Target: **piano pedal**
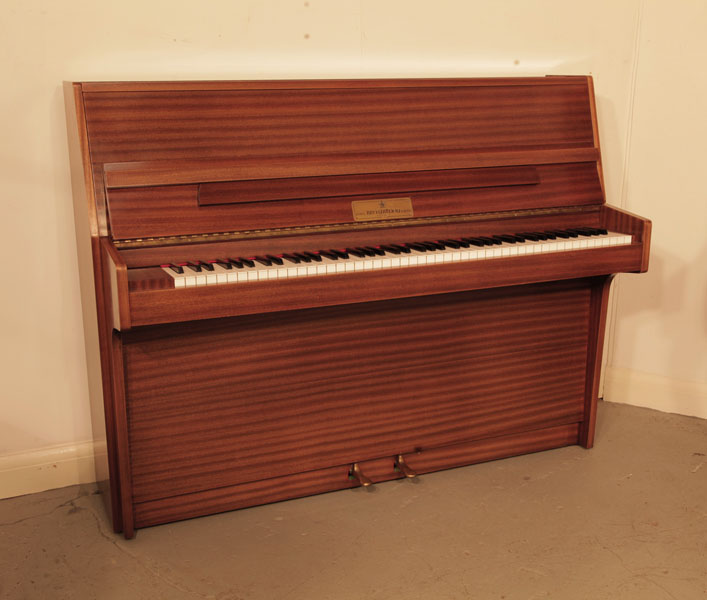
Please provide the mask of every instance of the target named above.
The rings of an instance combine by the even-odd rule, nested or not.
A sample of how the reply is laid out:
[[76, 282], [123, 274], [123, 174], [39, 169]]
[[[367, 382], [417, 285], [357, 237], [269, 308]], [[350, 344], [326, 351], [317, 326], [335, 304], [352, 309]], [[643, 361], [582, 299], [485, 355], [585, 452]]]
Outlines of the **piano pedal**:
[[394, 466], [396, 471], [400, 472], [407, 478], [412, 479], [417, 477], [417, 473], [408, 465], [404, 458], [402, 454], [398, 454], [394, 462]]
[[359, 463], [354, 463], [350, 469], [348, 476], [350, 480], [354, 480], [358, 482], [362, 487], [367, 487], [372, 486], [373, 482], [367, 477], [363, 473], [360, 468]]

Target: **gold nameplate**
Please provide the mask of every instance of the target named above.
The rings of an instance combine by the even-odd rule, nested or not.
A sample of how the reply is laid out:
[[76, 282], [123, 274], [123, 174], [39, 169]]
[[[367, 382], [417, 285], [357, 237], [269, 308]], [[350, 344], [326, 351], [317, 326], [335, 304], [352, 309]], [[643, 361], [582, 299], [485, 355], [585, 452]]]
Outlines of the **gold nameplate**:
[[387, 198], [385, 199], [352, 201], [352, 207], [353, 217], [355, 221], [368, 221], [402, 218], [410, 218], [414, 216], [411, 198]]

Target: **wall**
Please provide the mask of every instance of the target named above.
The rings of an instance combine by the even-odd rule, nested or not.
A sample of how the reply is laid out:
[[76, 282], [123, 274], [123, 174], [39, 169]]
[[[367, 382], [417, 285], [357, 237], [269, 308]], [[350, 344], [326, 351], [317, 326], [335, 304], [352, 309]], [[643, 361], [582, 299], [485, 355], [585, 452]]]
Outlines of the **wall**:
[[[165, 1], [104, 3], [81, 0], [5, 0], [0, 28], [0, 70], [6, 88], [0, 96], [0, 172], [5, 200], [0, 224], [4, 283], [0, 303], [3, 336], [0, 342], [0, 373], [3, 383], [0, 411], [0, 497], [91, 480], [93, 451], [88, 396], [99, 385], [87, 375], [96, 362], [95, 328], [83, 328], [61, 83], [66, 80], [203, 79], [594, 74], [609, 201], [656, 219], [656, 250], [650, 276], [622, 278], [614, 314], [619, 316], [609, 340], [615, 373], [643, 373], [676, 381], [705, 382], [704, 372], [691, 354], [704, 340], [704, 284], [694, 266], [705, 246], [680, 241], [680, 226], [696, 226], [694, 222], [678, 222], [679, 214], [699, 209], [698, 171], [683, 166], [696, 146], [680, 146], [701, 123], [692, 122], [701, 102], [683, 97], [691, 84], [686, 77], [700, 71], [696, 56], [706, 48], [700, 37], [706, 23], [700, 0], [672, 3], [670, 12], [655, 0], [572, 2], [557, 0], [438, 1], [433, 4], [416, 0], [260, 0], [177, 4]], [[652, 115], [672, 115], [681, 134], [663, 124], [654, 128]], [[674, 92], [652, 77], [654, 68], [670, 78]], [[674, 243], [684, 244], [688, 254], [678, 258]], [[704, 78], [695, 91], [704, 98]], [[683, 336], [693, 345], [685, 349], [679, 341]], [[699, 320], [702, 336], [690, 327]], [[672, 174], [681, 174], [679, 192]], [[670, 44], [679, 31], [680, 46]], [[667, 293], [664, 284], [680, 287]]]
[[620, 275], [615, 296], [614, 324], [605, 379], [605, 399], [707, 418], [707, 188], [704, 177], [706, 154], [703, 143], [707, 136], [707, 72], [703, 66], [707, 51], [704, 33], [707, 27], [707, 2], [682, 0], [674, 3], [647, 2], [640, 12], [640, 35], [638, 40], [634, 98], [629, 115], [626, 170], [621, 198], [626, 209], [650, 217], [654, 222], [650, 271], [639, 277]]

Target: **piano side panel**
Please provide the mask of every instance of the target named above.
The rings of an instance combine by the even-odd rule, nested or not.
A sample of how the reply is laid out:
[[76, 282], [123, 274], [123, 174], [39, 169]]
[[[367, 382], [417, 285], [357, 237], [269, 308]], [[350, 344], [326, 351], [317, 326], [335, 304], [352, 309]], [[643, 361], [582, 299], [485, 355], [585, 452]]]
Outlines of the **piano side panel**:
[[192, 492], [471, 441], [583, 421], [590, 304], [590, 283], [583, 281], [301, 311], [142, 330], [123, 336], [133, 495], [136, 503]]

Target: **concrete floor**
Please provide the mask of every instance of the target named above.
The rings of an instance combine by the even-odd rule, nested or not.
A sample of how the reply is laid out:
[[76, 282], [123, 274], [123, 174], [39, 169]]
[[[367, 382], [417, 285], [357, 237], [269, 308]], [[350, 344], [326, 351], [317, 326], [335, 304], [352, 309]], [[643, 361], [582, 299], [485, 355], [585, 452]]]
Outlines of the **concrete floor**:
[[600, 405], [596, 447], [590, 451], [572, 447], [422, 476], [417, 483], [400, 481], [378, 484], [373, 491], [349, 490], [141, 530], [131, 542], [111, 533], [100, 499], [92, 486], [78, 486], [0, 501], [0, 599], [177, 599], [210, 598], [215, 600], [480, 599], [707, 599], [707, 422], [638, 408], [605, 403]]

